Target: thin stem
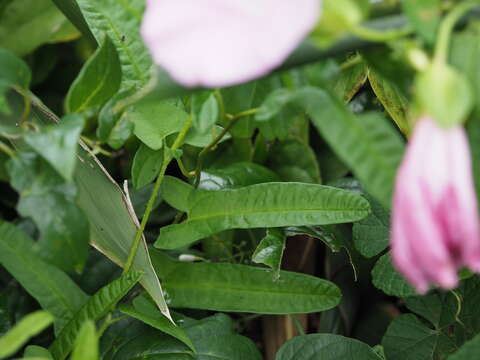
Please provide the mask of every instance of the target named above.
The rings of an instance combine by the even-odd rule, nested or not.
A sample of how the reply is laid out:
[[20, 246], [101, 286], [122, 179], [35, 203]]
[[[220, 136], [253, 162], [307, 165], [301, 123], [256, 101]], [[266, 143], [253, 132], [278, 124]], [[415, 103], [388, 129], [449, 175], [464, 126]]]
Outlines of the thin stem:
[[195, 174], [193, 171], [188, 171], [185, 166], [181, 158], [176, 158], [177, 163], [182, 174], [184, 176], [188, 178], [196, 175]]
[[297, 317], [298, 316], [293, 315], [289, 315], [293, 322], [294, 322], [295, 328], [296, 326], [298, 333], [299, 331], [300, 336], [304, 336], [305, 335], [305, 331], [300, 321]]
[[224, 119], [225, 117], [225, 107], [223, 97], [220, 90], [218, 89], [217, 88], [214, 92], [214, 95], [217, 101], [219, 107], [220, 119]]
[[112, 313], [108, 314], [106, 318], [103, 322], [99, 330], [98, 331], [98, 337], [101, 338], [105, 331], [112, 325], [117, 322], [128, 318], [129, 317], [125, 315], [114, 318], [113, 319], [111, 314]]
[[206, 153], [212, 150], [218, 143], [231, 129], [236, 123], [241, 118], [253, 115], [257, 113], [259, 109], [255, 107], [254, 109], [250, 109], [239, 113], [235, 115], [226, 114], [225, 117], [229, 119], [229, 123], [227, 125], [217, 137], [215, 137], [209, 145], [200, 151], [195, 172], [196, 177], [194, 186], [197, 188], [199, 184], [200, 180], [200, 174], [203, 164], [204, 157]]
[[464, 14], [476, 6], [479, 5], [478, 0], [473, 0], [460, 4], [453, 9], [445, 18], [440, 25], [438, 38], [435, 50], [434, 61], [441, 63], [446, 63], [448, 58], [448, 53], [451, 35], [456, 23], [461, 19]]
[[15, 155], [15, 151], [13, 150], [7, 145], [1, 141], [0, 142], [0, 151], [1, 151], [5, 153], [10, 157], [14, 157]]
[[385, 30], [380, 31], [366, 26], [359, 25], [351, 29], [351, 32], [358, 37], [365, 40], [373, 42], [386, 42], [390, 41], [407, 36], [413, 33], [413, 28], [407, 24], [405, 27], [399, 29]]
[[162, 182], [167, 168], [173, 158], [173, 154], [182, 144], [192, 124], [192, 117], [190, 117], [186, 124], [182, 128], [170, 150], [171, 151], [165, 151], [162, 166], [147, 204], [139, 229], [137, 231], [136, 236], [129, 253], [123, 272], [124, 273], [129, 271], [134, 261], [147, 223], [154, 206]]

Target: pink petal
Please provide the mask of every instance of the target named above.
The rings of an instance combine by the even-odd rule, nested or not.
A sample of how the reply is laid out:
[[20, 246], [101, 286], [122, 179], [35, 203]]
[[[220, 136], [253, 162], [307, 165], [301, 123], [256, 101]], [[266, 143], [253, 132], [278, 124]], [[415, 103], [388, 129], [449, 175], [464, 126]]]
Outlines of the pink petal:
[[176, 81], [186, 86], [224, 87], [248, 81], [268, 73], [281, 64], [315, 25], [320, 14], [320, 0], [257, 0], [253, 2], [246, 0], [149, 0], [142, 25], [142, 35], [156, 63], [165, 68]]

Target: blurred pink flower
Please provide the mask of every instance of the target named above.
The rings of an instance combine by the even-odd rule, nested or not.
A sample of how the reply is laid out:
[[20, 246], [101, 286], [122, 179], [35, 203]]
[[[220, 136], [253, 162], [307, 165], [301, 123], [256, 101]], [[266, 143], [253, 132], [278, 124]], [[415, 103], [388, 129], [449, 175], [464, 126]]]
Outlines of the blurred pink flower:
[[397, 175], [392, 218], [392, 255], [394, 264], [419, 293], [425, 293], [429, 289], [429, 284], [434, 283], [445, 289], [454, 288], [457, 284], [457, 270], [466, 265], [476, 272], [480, 272], [480, 229], [475, 191], [473, 183], [468, 142], [464, 129], [459, 125], [449, 128], [441, 128], [432, 118], [424, 117], [418, 121], [401, 166]]
[[321, 0], [148, 0], [141, 31], [145, 42], [149, 48], [156, 63], [164, 68], [176, 81], [185, 86], [223, 87], [237, 84], [251, 80], [268, 73], [283, 62], [315, 25], [320, 14]]

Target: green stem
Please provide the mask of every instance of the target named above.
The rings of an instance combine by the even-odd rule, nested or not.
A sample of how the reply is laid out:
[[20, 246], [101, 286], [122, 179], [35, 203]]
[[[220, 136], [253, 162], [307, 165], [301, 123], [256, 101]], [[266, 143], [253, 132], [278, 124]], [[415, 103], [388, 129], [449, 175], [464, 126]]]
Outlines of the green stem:
[[462, 17], [464, 15], [474, 7], [479, 5], [479, 0], [473, 0], [460, 4], [453, 9], [445, 18], [442, 22], [439, 29], [439, 33], [434, 56], [434, 60], [439, 63], [447, 63], [448, 57], [448, 53], [451, 35], [456, 24]]
[[103, 322], [99, 330], [98, 331], [98, 338], [101, 338], [105, 331], [112, 325], [117, 322], [128, 318], [129, 317], [125, 315], [123, 316], [119, 316], [115, 318], [112, 318], [111, 312], [110, 314], [108, 314], [106, 318]]
[[293, 315], [289, 315], [292, 320], [294, 323], [296, 327], [298, 332], [299, 332], [300, 336], [304, 336], [305, 335], [305, 331], [302, 325], [297, 317], [298, 316]]
[[171, 151], [165, 151], [162, 166], [149, 199], [139, 228], [137, 231], [136, 236], [129, 253], [123, 272], [124, 273], [129, 271], [134, 261], [147, 223], [154, 206], [162, 182], [167, 168], [173, 158], [173, 154], [182, 144], [192, 124], [192, 117], [190, 117], [186, 124], [182, 128], [170, 150]]
[[227, 125], [217, 137], [215, 137], [209, 145], [200, 151], [195, 172], [196, 177], [194, 186], [197, 188], [199, 184], [200, 180], [200, 174], [203, 164], [204, 157], [206, 153], [213, 149], [218, 143], [231, 129], [239, 119], [256, 114], [259, 109], [255, 107], [254, 109], [250, 109], [239, 113], [235, 115], [226, 114], [225, 117], [229, 119], [229, 123]]
[[15, 152], [7, 145], [1, 141], [0, 142], [0, 151], [2, 151], [8, 155], [9, 157], [13, 157], [15, 156]]
[[360, 25], [352, 28], [351, 30], [352, 34], [364, 40], [372, 42], [386, 42], [390, 41], [407, 36], [413, 33], [413, 28], [408, 25], [402, 28], [389, 30], [378, 30], [364, 26]]

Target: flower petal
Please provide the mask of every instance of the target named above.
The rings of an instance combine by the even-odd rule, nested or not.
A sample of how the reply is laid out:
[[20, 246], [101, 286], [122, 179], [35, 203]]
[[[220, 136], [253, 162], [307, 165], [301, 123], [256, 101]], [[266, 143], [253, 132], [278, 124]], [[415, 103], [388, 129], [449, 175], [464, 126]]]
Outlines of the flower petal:
[[247, 81], [266, 74], [282, 63], [314, 26], [320, 14], [320, 0], [257, 0], [253, 2], [242, 0], [149, 0], [142, 25], [142, 35], [157, 64], [165, 68], [175, 80], [186, 86], [224, 87]]

